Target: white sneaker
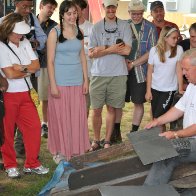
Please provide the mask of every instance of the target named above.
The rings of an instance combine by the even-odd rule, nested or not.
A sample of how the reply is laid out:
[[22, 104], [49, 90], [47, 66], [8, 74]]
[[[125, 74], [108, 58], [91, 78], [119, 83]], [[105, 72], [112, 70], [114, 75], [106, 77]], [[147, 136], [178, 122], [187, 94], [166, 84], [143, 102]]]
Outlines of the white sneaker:
[[10, 168], [5, 170], [9, 178], [14, 178], [12, 179], [16, 178], [20, 178], [21, 177], [20, 173], [17, 168]]
[[40, 175], [40, 174], [44, 175], [42, 174], [47, 174], [49, 172], [49, 168], [43, 167], [41, 164], [41, 166], [34, 168], [25, 168], [24, 166], [23, 171], [26, 175], [27, 174], [35, 173]]

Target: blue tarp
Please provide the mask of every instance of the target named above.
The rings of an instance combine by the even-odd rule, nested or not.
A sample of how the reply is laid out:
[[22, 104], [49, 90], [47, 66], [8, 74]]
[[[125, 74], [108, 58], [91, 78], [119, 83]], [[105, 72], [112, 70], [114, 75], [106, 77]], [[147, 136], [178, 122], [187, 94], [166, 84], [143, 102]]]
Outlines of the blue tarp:
[[[38, 195], [39, 196], [45, 196], [49, 195], [51, 189], [56, 188], [63, 188], [64, 190], [69, 189], [68, 185], [68, 181], [69, 175], [73, 172], [77, 170], [75, 169], [74, 169], [70, 163], [65, 161], [61, 161], [57, 167], [55, 171], [51, 180], [43, 187], [41, 191]], [[88, 167], [96, 167], [98, 165], [104, 164], [100, 162], [99, 163], [97, 162], [95, 163], [86, 163], [85, 166]]]

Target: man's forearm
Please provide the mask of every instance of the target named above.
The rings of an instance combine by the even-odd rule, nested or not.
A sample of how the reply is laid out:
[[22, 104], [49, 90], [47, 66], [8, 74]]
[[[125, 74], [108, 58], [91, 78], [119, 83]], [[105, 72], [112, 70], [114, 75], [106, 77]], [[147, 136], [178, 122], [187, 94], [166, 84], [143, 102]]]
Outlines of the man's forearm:
[[158, 122], [158, 125], [162, 125], [173, 121], [176, 120], [182, 116], [183, 116], [184, 113], [182, 113], [184, 112], [174, 107], [173, 106], [170, 110], [161, 116], [157, 118]]
[[150, 52], [146, 52], [145, 54], [134, 60], [134, 66], [142, 65], [143, 64], [147, 62], [148, 61], [149, 53]]
[[128, 45], [116, 44], [109, 46], [100, 46], [93, 48], [89, 50], [89, 57], [92, 58], [97, 58], [107, 55], [111, 54], [124, 55], [128, 55], [130, 53], [131, 49], [132, 48]]
[[108, 54], [106, 50], [107, 50], [106, 46], [99, 46], [94, 48], [93, 48], [89, 50], [89, 57], [92, 58], [98, 58], [104, 56]]
[[196, 136], [196, 124], [194, 124], [184, 129], [180, 130], [176, 132], [178, 137], [181, 138], [189, 137], [194, 136]]

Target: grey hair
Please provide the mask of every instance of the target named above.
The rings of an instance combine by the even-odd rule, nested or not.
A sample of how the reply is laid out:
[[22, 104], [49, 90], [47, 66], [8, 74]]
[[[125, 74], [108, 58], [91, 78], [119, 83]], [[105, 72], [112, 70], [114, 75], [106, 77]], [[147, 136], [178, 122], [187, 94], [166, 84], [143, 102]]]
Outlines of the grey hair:
[[190, 60], [190, 62], [192, 66], [196, 66], [196, 48], [192, 48], [192, 49], [185, 51], [182, 55], [180, 60], [182, 61], [184, 58], [189, 58]]

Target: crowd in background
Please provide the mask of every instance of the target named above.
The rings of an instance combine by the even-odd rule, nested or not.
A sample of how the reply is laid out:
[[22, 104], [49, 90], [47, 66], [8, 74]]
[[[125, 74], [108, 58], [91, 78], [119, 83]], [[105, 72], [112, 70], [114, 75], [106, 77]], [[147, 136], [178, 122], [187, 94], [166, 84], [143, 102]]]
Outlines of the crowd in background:
[[[181, 65], [181, 56], [185, 51], [196, 47], [196, 22], [190, 26], [190, 39], [182, 40], [177, 24], [164, 20], [165, 12], [162, 1], [154, 1], [151, 6], [152, 23], [143, 17], [145, 7], [140, 0], [130, 0], [127, 10], [131, 19], [127, 21], [119, 19], [116, 15], [118, 4], [117, 0], [103, 0], [104, 18], [94, 25], [85, 19], [84, 15], [87, 4], [86, 0], [64, 0], [59, 7], [59, 24], [50, 18], [59, 4], [54, 0], [42, 0], [40, 4], [40, 12], [36, 17], [31, 11], [33, 0], [15, 0], [15, 12], [1, 18], [0, 23], [0, 89], [3, 95], [5, 113], [0, 122], [1, 138], [1, 152], [5, 170], [10, 178], [20, 178], [20, 172], [17, 167], [16, 157], [26, 156], [23, 172], [27, 173], [46, 174], [50, 170], [40, 164], [39, 153], [41, 137], [48, 138], [48, 149], [53, 156], [53, 160], [58, 164], [61, 160], [69, 160], [74, 156], [97, 150], [101, 148], [109, 148], [112, 144], [122, 142], [120, 124], [123, 117], [122, 110], [126, 102], [134, 102], [133, 116], [129, 131], [133, 132], [138, 130], [144, 114], [144, 102], [151, 102], [151, 115], [156, 123], [147, 127], [161, 125], [164, 132], [166, 120], [157, 123], [157, 119], [162, 119], [162, 115], [168, 112], [172, 105], [175, 97], [178, 95], [182, 96], [186, 90], [187, 84], [196, 82], [183, 76], [184, 72]], [[42, 123], [40, 121], [36, 107], [31, 99], [30, 92], [32, 88], [36, 90], [42, 103]], [[106, 104], [106, 129], [105, 138], [101, 141], [100, 134], [102, 123], [102, 109]], [[92, 125], [94, 136], [92, 143], [90, 144], [87, 121], [90, 107], [92, 114]], [[177, 127], [181, 129], [194, 125], [196, 122], [194, 118], [186, 127]], [[180, 137], [176, 131], [169, 139]], [[196, 58], [186, 54], [184, 58]], [[178, 108], [182, 109], [178, 102]], [[180, 113], [179, 117], [184, 115]]]

